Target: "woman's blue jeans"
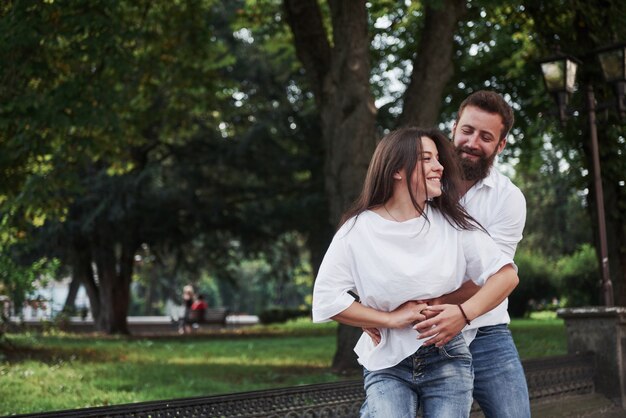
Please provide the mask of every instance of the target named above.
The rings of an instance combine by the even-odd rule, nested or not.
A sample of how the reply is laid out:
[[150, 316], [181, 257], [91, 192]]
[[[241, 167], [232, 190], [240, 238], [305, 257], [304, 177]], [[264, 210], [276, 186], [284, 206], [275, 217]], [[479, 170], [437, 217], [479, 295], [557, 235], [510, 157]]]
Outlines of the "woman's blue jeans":
[[472, 402], [473, 378], [472, 358], [468, 347], [461, 335], [458, 335], [441, 348], [431, 346], [423, 347], [394, 367], [374, 371], [364, 370], [364, 381], [366, 396], [366, 402], [361, 412], [365, 416], [372, 418], [415, 418], [420, 407], [424, 418], [465, 418], [469, 416]]

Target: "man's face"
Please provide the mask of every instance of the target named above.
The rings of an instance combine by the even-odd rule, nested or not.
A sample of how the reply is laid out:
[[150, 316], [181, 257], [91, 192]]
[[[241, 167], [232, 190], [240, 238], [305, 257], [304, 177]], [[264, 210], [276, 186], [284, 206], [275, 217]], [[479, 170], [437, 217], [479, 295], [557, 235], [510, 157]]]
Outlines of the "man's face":
[[501, 115], [487, 112], [473, 106], [467, 106], [463, 111], [459, 120], [453, 127], [454, 144], [462, 166], [465, 180], [479, 180], [487, 176], [495, 158], [504, 148], [506, 144], [506, 139], [499, 140], [503, 127]]

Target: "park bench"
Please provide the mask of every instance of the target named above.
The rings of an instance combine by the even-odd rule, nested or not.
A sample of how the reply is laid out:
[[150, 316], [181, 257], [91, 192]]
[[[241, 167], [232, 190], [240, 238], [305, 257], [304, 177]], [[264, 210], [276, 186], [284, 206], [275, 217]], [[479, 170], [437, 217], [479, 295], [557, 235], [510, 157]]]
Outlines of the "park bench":
[[[129, 316], [127, 320], [129, 330], [132, 335], [140, 336], [151, 335], [165, 335], [175, 333], [178, 328], [179, 320], [179, 314], [177, 312], [168, 316]], [[40, 319], [21, 319], [13, 316], [7, 326], [11, 332], [17, 332], [28, 330], [36, 332], [40, 332], [54, 325], [50, 320], [45, 321]], [[199, 327], [208, 326], [218, 326], [222, 327], [227, 325], [227, 318], [229, 315], [229, 310], [225, 307], [217, 307], [215, 308], [208, 308], [205, 313], [205, 318]], [[65, 331], [74, 333], [91, 332], [95, 331], [94, 323], [91, 318], [83, 319], [79, 317], [72, 317], [60, 327]]]
[[[219, 307], [215, 308], [206, 308], [203, 318], [197, 318], [193, 315], [191, 317], [191, 322], [199, 325], [226, 325], [226, 319], [229, 313], [228, 308], [224, 307]], [[178, 322], [180, 318], [172, 317], [172, 322]], [[192, 314], [195, 314], [193, 311]]]
[[226, 319], [229, 312], [228, 308], [222, 307], [217, 308], [207, 308], [203, 319], [202, 323], [207, 324], [213, 324], [226, 325]]
[[[48, 418], [109, 417], [113, 418], [204, 417], [262, 417], [266, 418], [327, 417], [357, 417], [364, 395], [362, 379], [334, 382], [223, 395], [144, 402], [103, 407], [77, 409], [36, 414], [18, 415], [23, 418]], [[577, 354], [528, 360], [523, 363], [529, 387], [529, 392], [534, 418], [551, 417], [604, 416], [608, 417], [621, 416], [624, 411], [616, 407], [605, 398], [594, 393], [594, 359], [592, 354]], [[474, 404], [472, 417], [483, 416]], [[594, 415], [595, 410], [609, 415]], [[588, 408], [579, 406], [579, 398]], [[612, 410], [617, 415], [611, 415]]]

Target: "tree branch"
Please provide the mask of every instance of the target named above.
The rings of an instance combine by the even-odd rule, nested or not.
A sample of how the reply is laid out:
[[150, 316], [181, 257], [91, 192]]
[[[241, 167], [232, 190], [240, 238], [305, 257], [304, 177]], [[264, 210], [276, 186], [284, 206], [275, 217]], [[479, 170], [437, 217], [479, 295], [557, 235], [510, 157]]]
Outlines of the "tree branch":
[[429, 3], [425, 9], [425, 25], [422, 31], [417, 53], [413, 60], [413, 70], [410, 83], [404, 95], [404, 109], [399, 121], [399, 125], [433, 126], [438, 119], [443, 91], [454, 72], [453, 62], [454, 36], [459, 22], [466, 12], [466, 2], [462, 0], [444, 0], [437, 8]]
[[317, 0], [284, 0], [284, 7], [286, 19], [293, 33], [297, 56], [303, 64], [311, 83], [311, 88], [318, 103], [322, 100], [323, 87], [326, 74], [330, 71], [331, 55], [331, 49]]

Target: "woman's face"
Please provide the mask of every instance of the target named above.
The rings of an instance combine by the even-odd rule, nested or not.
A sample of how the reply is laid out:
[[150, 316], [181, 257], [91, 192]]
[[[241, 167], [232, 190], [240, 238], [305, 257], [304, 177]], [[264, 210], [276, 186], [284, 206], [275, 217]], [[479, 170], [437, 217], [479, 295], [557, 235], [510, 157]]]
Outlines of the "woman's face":
[[418, 202], [422, 202], [428, 199], [440, 196], [442, 193], [441, 184], [444, 167], [439, 162], [439, 157], [438, 150], [434, 141], [428, 137], [421, 137], [422, 147], [422, 153], [418, 157], [418, 161], [412, 176], [412, 184], [416, 193], [416, 198]]

